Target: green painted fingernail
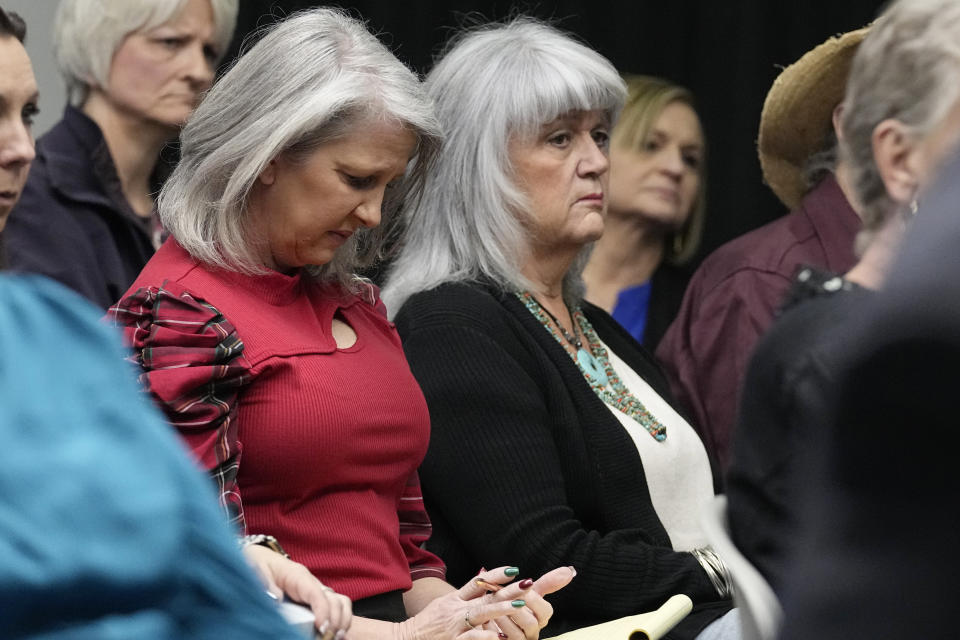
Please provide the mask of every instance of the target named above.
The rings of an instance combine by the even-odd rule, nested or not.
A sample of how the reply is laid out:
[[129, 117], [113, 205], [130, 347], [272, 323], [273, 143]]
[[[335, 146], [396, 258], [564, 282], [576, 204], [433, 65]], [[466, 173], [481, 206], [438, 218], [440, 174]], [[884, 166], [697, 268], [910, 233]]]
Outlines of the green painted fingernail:
[[519, 573], [519, 568], [515, 567], [509, 567], [504, 570], [505, 575], [509, 577], [514, 577], [518, 575]]
[[519, 599], [512, 601], [511, 604], [514, 608], [521, 608], [525, 606], [525, 600]]

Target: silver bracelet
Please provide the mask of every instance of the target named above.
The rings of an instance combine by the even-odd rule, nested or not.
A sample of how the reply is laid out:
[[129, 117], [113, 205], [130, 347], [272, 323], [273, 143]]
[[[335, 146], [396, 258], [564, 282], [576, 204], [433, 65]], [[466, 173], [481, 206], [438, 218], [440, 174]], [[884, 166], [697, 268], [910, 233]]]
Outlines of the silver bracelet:
[[692, 555], [696, 558], [707, 575], [713, 586], [721, 598], [729, 598], [731, 594], [730, 583], [728, 571], [724, 563], [711, 547], [706, 547], [698, 548], [691, 551]]

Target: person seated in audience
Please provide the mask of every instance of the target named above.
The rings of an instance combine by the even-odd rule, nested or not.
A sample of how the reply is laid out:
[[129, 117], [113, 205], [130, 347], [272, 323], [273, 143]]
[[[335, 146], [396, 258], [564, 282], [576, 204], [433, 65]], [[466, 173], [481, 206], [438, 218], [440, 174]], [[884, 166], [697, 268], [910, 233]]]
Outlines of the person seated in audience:
[[[213, 494], [157, 412], [131, 382], [128, 368], [122, 365], [120, 340], [98, 322], [98, 311], [75, 293], [42, 277], [1, 274], [0, 283], [0, 433], [5, 443], [0, 458], [0, 604], [0, 636], [7, 638], [204, 638], [225, 634], [235, 638], [297, 639], [293, 629], [285, 624], [242, 559], [216, 507]], [[27, 29], [17, 14], [0, 10], [0, 233], [24, 183], [34, 153], [30, 125], [38, 109], [36, 84], [23, 41]], [[349, 610], [329, 608], [335, 598], [316, 581], [298, 593], [323, 621], [333, 614], [338, 625], [349, 626]]]
[[[0, 65], [0, 234], [4, 231], [11, 212], [22, 192], [35, 154], [32, 130], [33, 119], [39, 113], [38, 100], [38, 90], [30, 60], [23, 46], [26, 31], [26, 27], [19, 15], [0, 10], [0, 45], [3, 49]], [[3, 244], [0, 242], [0, 268], [3, 268]]]
[[[834, 403], [822, 435], [811, 443], [815, 462], [805, 480], [800, 551], [787, 573], [784, 603], [783, 639], [914, 638], [948, 639], [956, 637], [955, 605], [960, 594], [952, 552], [960, 543], [959, 476], [956, 465], [956, 386], [953, 374], [960, 363], [960, 276], [956, 254], [960, 235], [960, 153], [960, 5], [952, 0], [898, 0], [878, 19], [858, 54], [850, 77], [857, 87], [850, 99], [860, 103], [864, 113], [845, 113], [843, 126], [852, 152], [871, 148], [861, 140], [873, 139], [875, 163], [865, 162], [857, 184], [865, 208], [880, 207], [908, 219], [916, 199], [918, 211], [876, 298], [838, 328], [845, 339], [835, 361]], [[882, 111], [894, 104], [892, 117]]]
[[729, 446], [744, 372], [757, 339], [769, 328], [799, 266], [808, 265], [842, 273], [857, 263], [852, 244], [861, 226], [851, 195], [852, 187], [843, 158], [838, 158], [835, 122], [851, 60], [867, 29], [859, 29], [825, 41], [785, 69], [774, 82], [766, 98], [760, 121], [758, 151], [764, 180], [791, 213], [723, 245], [706, 258], [691, 278], [678, 314], [655, 351], [680, 405], [689, 413], [721, 471], [729, 465]]
[[394, 316], [410, 366], [426, 397], [432, 424], [430, 445], [421, 468], [425, 500], [435, 528], [427, 547], [443, 556], [455, 581], [509, 557], [534, 574], [557, 564], [575, 566], [579, 577], [552, 600], [557, 612], [550, 633], [655, 609], [681, 591], [693, 598], [695, 610], [671, 632], [678, 638], [738, 638], [738, 616], [731, 612], [725, 568], [707, 544], [698, 516], [714, 494], [710, 464], [698, 435], [673, 408], [667, 386], [651, 356], [607, 313], [583, 300], [580, 273], [591, 244], [602, 235], [608, 197], [609, 137], [627, 93], [622, 79], [608, 60], [573, 38], [533, 18], [520, 17], [508, 23], [481, 27], [458, 36], [427, 76], [426, 86], [436, 105], [446, 139], [436, 164], [416, 163], [427, 171], [425, 193], [406, 199], [401, 250], [388, 277], [383, 296]]
[[[375, 287], [353, 275], [359, 265], [377, 253], [381, 216], [389, 216], [404, 189], [415, 195], [419, 178], [439, 147], [442, 134], [430, 101], [417, 77], [359, 22], [334, 9], [313, 9], [278, 23], [214, 85], [181, 134], [181, 160], [159, 194], [159, 214], [170, 236], [108, 316], [124, 333], [142, 370], [142, 382], [218, 487], [222, 505], [246, 535], [270, 535], [314, 576], [354, 601], [351, 639], [413, 637], [427, 639], [536, 638], [553, 611], [542, 595], [561, 588], [574, 574], [563, 566], [538, 579], [520, 579], [491, 595], [473, 579], [458, 590], [446, 583], [442, 560], [422, 547], [432, 531], [421, 497], [417, 471], [428, 444], [430, 415]], [[479, 572], [479, 578], [503, 584], [519, 574], [513, 566]], [[419, 160], [409, 183], [398, 185], [412, 157]]]
[[868, 34], [854, 60], [840, 119], [840, 152], [849, 172], [864, 226], [857, 240], [861, 258], [845, 275], [809, 267], [799, 271], [781, 317], [759, 343], [748, 368], [742, 396], [727, 487], [730, 529], [735, 542], [780, 594], [787, 580], [800, 526], [799, 498], [807, 481], [811, 463], [806, 454], [815, 441], [829, 437], [825, 431], [832, 389], [837, 385], [836, 357], [849, 337], [836, 328], [859, 315], [885, 279], [903, 235], [935, 167], [921, 153], [928, 140], [942, 137], [941, 123], [953, 93], [948, 89], [958, 78], [957, 64], [927, 64], [925, 60], [951, 56], [956, 47], [947, 27], [928, 25], [929, 33], [916, 34], [913, 27], [877, 23], [880, 35]]
[[625, 79], [628, 91], [627, 101], [611, 136], [609, 194], [604, 234], [596, 243], [583, 273], [586, 290], [585, 298], [605, 310], [647, 348], [652, 351], [678, 311], [689, 275], [684, 268], [698, 250], [703, 229], [706, 209], [705, 142], [692, 94], [686, 89], [656, 77], [627, 75]]
[[60, 0], [53, 27], [54, 58], [66, 82], [69, 102], [62, 119], [37, 142], [37, 157], [13, 219], [6, 232], [9, 267], [14, 270], [47, 275], [80, 293], [105, 310], [120, 298], [160, 244], [161, 228], [155, 212], [154, 196], [167, 169], [160, 159], [162, 149], [178, 132], [212, 82], [216, 65], [230, 44], [236, 20], [238, 0]]

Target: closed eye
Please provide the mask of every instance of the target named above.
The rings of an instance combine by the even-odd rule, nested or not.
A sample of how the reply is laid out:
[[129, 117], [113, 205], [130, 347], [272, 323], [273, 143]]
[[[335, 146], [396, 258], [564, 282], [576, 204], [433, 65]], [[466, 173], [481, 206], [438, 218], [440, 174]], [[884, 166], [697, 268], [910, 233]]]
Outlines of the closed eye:
[[341, 173], [342, 176], [347, 185], [354, 189], [361, 190], [365, 190], [371, 188], [376, 184], [377, 180], [376, 176], [357, 176], [346, 173]]

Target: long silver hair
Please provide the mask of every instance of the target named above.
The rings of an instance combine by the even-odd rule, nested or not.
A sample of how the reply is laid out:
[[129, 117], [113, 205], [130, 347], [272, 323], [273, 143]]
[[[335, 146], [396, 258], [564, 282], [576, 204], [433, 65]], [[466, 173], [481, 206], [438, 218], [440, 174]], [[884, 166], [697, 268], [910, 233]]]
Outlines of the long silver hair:
[[[626, 97], [625, 83], [608, 59], [554, 27], [530, 17], [521, 17], [504, 24], [492, 24], [468, 30], [454, 38], [425, 81], [444, 131], [444, 141], [435, 165], [428, 171], [423, 196], [405, 203], [403, 218], [405, 230], [382, 296], [393, 314], [410, 295], [446, 282], [486, 279], [507, 290], [523, 290], [531, 287], [519, 270], [531, 242], [524, 221], [527, 200], [512, 175], [508, 146], [512, 137], [534, 135], [544, 124], [572, 111], [603, 110], [613, 125]], [[587, 253], [569, 271], [564, 288], [568, 299], [582, 296], [581, 272]]]
[[[412, 130], [419, 140], [415, 158], [420, 160], [402, 189], [388, 191], [383, 207], [384, 224], [405, 192], [419, 193], [422, 172], [439, 146], [440, 130], [431, 103], [418, 77], [398, 60], [361, 22], [336, 9], [319, 8], [298, 13], [273, 26], [211, 89], [181, 133], [181, 160], [158, 196], [159, 213], [164, 226], [194, 258], [214, 266], [252, 274], [265, 272], [258, 250], [264, 239], [255, 236], [245, 203], [253, 184], [271, 160], [283, 154], [295, 162], [320, 146], [377, 117]], [[352, 283], [356, 270], [374, 259], [382, 241], [380, 228], [358, 230], [328, 264], [308, 266], [307, 271], [315, 277]]]

